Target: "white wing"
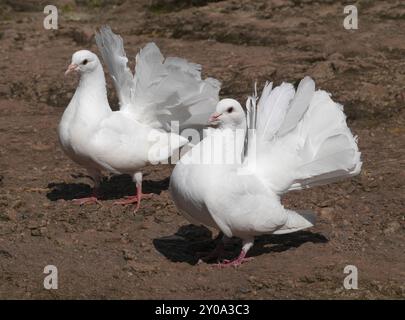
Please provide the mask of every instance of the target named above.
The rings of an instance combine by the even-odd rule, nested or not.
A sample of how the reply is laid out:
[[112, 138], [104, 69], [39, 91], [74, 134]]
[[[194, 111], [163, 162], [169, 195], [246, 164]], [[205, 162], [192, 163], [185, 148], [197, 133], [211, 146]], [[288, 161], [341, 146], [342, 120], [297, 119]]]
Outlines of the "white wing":
[[104, 61], [112, 78], [119, 98], [120, 108], [123, 108], [131, 104], [131, 99], [133, 92], [133, 74], [127, 66], [128, 59], [127, 59], [123, 45], [123, 39], [118, 35], [114, 34], [109, 26], [105, 26], [100, 29], [100, 33], [96, 32], [95, 37], [97, 45], [102, 55]]
[[179, 58], [164, 58], [159, 49], [154, 43], [147, 44], [138, 54], [136, 58], [135, 77], [127, 67], [127, 59], [124, 52], [122, 38], [114, 34], [109, 27], [103, 27], [96, 36], [96, 41], [115, 84], [119, 97], [121, 110], [130, 112], [141, 122], [156, 128], [162, 128], [168, 130], [171, 121], [178, 121], [181, 127], [202, 126], [206, 124], [209, 114], [215, 111], [215, 107], [218, 101], [218, 95], [220, 88], [220, 82], [212, 78], [201, 80], [201, 66]]

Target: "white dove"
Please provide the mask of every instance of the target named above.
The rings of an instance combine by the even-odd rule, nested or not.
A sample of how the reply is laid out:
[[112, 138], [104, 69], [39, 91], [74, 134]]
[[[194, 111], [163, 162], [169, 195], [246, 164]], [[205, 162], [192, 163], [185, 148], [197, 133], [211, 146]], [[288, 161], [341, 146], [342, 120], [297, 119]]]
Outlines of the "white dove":
[[102, 171], [131, 175], [136, 184], [137, 189], [136, 194], [116, 203], [121, 204], [137, 203], [136, 209], [139, 208], [142, 195], [142, 174], [139, 170], [147, 164], [165, 160], [183, 145], [189, 141], [175, 133], [170, 132], [171, 121], [178, 121], [180, 128], [204, 126], [208, 115], [215, 110], [220, 84], [217, 80], [211, 78], [201, 79], [200, 66], [179, 58], [164, 58], [155, 43], [148, 43], [136, 57], [135, 75], [128, 69], [122, 38], [114, 34], [109, 27], [103, 27], [96, 35], [97, 44], [112, 77], [118, 94], [120, 107], [119, 111], [112, 112], [107, 99], [106, 84], [103, 69], [98, 57], [92, 52], [85, 50], [78, 51], [73, 54], [71, 63], [66, 72], [76, 71], [80, 73], [80, 82], [72, 99], [63, 114], [58, 128], [59, 140], [64, 151], [71, 159], [87, 169], [95, 184], [93, 196], [74, 200], [79, 204], [97, 202], [98, 192]]
[[[347, 126], [342, 106], [332, 101], [328, 93], [320, 90], [315, 92], [315, 82], [307, 76], [300, 83], [296, 92], [292, 84], [284, 83], [272, 90], [272, 83], [265, 86], [256, 107], [256, 94], [247, 100], [247, 116], [238, 101], [231, 99], [221, 100], [217, 105], [215, 113], [210, 117], [210, 122], [217, 127], [211, 130], [208, 136], [182, 157], [172, 173], [169, 189], [177, 207], [191, 223], [212, 227], [219, 230], [227, 237], [239, 237], [244, 241], [240, 255], [232, 261], [224, 260], [219, 266], [237, 266], [247, 260], [246, 254], [253, 245], [255, 236], [263, 234], [281, 234], [294, 232], [313, 226], [315, 214], [307, 212], [297, 212], [284, 208], [280, 201], [280, 196], [287, 191], [302, 189], [332, 182], [342, 178], [354, 176], [359, 173], [362, 165], [356, 139]], [[210, 164], [200, 159], [208, 159], [213, 156], [218, 160]], [[224, 159], [233, 158], [243, 160], [227, 164]]]

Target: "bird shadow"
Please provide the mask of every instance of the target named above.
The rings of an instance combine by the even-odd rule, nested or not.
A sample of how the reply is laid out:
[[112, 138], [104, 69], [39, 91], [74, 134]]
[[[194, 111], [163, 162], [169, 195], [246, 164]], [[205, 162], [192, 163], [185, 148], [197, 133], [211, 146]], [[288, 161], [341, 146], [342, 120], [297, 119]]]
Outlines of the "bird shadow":
[[[177, 232], [173, 235], [154, 239], [153, 244], [157, 251], [158, 251], [168, 259], [173, 262], [186, 262], [192, 265], [196, 264], [200, 261], [199, 253], [212, 251], [216, 246], [220, 238], [212, 239], [212, 233], [208, 228], [201, 226], [187, 225], [179, 228]], [[264, 235], [256, 237], [254, 246], [249, 252], [248, 256], [253, 257], [268, 253], [277, 252], [282, 252], [292, 248], [296, 248], [307, 242], [314, 243], [325, 243], [329, 241], [324, 235], [307, 231], [299, 231], [294, 233], [281, 235]], [[241, 249], [242, 241], [237, 238], [232, 238], [227, 241], [225, 245], [225, 252], [221, 259], [231, 259], [237, 257]], [[215, 263], [218, 261], [204, 261], [208, 263]]]
[[[102, 179], [100, 186], [100, 193], [99, 200], [111, 200], [123, 198], [123, 197], [135, 194], [135, 185], [130, 176], [124, 174], [122, 175], [113, 175]], [[48, 184], [49, 191], [46, 196], [49, 200], [54, 201], [61, 200], [59, 199], [70, 200], [90, 196], [92, 193], [92, 186], [85, 183], [55, 183], [53, 182]], [[163, 191], [168, 189], [170, 180], [168, 176], [167, 178], [160, 180], [144, 180], [142, 184], [142, 189], [143, 193], [150, 193], [159, 194]], [[86, 177], [84, 176], [74, 176], [75, 178], [80, 177]]]

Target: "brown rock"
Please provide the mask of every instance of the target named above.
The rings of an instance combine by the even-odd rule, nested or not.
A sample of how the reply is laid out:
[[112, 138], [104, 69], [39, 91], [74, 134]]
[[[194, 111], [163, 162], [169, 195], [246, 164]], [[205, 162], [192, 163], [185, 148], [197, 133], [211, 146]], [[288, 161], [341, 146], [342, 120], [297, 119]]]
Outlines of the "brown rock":
[[320, 217], [323, 219], [328, 220], [332, 220], [333, 218], [333, 208], [329, 207], [325, 207], [320, 210]]
[[129, 250], [125, 249], [123, 251], [123, 255], [125, 260], [135, 260], [136, 258], [135, 254]]
[[328, 61], [322, 61], [313, 66], [312, 68], [307, 71], [308, 74], [316, 79], [321, 79], [325, 80], [330, 79], [334, 77], [334, 73], [332, 65], [332, 63]]
[[400, 223], [396, 222], [398, 221], [395, 221], [388, 223], [387, 227], [383, 230], [383, 233], [386, 235], [392, 234], [399, 230], [401, 227]]

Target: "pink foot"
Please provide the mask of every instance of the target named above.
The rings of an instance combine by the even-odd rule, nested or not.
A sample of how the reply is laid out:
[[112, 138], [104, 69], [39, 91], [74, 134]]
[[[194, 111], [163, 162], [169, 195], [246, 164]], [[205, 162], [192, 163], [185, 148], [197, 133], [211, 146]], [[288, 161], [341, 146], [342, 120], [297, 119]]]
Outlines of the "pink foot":
[[73, 203], [79, 205], [89, 204], [93, 204], [98, 203], [96, 204], [101, 204], [97, 197], [95, 196], [89, 196], [91, 197], [87, 197], [75, 199], [72, 200]]
[[152, 197], [153, 194], [148, 194], [138, 193], [137, 195], [131, 196], [125, 196], [124, 198], [117, 201], [112, 204], [117, 205], [127, 205], [136, 203], [136, 206], [134, 212], [135, 213], [139, 210], [142, 198], [148, 198]]
[[113, 205], [127, 205], [131, 204], [136, 203], [138, 202], [138, 198], [135, 194], [135, 196], [125, 196], [124, 198], [114, 202]]
[[241, 265], [246, 262], [253, 260], [253, 258], [246, 258], [246, 252], [242, 250], [239, 256], [236, 258], [232, 260], [222, 260], [224, 261], [220, 263], [215, 265], [216, 267], [223, 268], [233, 266], [233, 267], [237, 267]]

